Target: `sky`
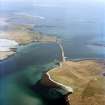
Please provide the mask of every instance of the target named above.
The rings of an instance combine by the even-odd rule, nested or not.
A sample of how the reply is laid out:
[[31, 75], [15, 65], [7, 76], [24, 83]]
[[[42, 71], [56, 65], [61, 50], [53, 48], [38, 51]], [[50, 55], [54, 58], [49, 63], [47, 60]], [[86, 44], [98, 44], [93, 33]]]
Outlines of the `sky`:
[[105, 6], [105, 0], [0, 0], [0, 5], [4, 5], [2, 4], [6, 5], [4, 4], [10, 5], [8, 4], [16, 3], [20, 5], [21, 2], [21, 4], [24, 3], [31, 4], [32, 5], [36, 7], [36, 6], [43, 7], [66, 7], [67, 6], [68, 7], [73, 5], [71, 4], [76, 5], [74, 4], [80, 5], [78, 4], [82, 5], [80, 4], [85, 5], [101, 5]]
[[35, 5], [42, 6], [59, 6], [68, 5], [73, 2], [76, 3], [105, 3], [105, 0], [0, 0], [0, 2], [31, 2]]
[[26, 3], [27, 4], [33, 7], [64, 7], [65, 9], [65, 7], [69, 8], [67, 7], [79, 8], [83, 7], [90, 8], [97, 8], [95, 7], [105, 9], [105, 0], [0, 0], [0, 4], [3, 8], [4, 5], [5, 8], [11, 5], [14, 5], [16, 2], [17, 5], [21, 5]]

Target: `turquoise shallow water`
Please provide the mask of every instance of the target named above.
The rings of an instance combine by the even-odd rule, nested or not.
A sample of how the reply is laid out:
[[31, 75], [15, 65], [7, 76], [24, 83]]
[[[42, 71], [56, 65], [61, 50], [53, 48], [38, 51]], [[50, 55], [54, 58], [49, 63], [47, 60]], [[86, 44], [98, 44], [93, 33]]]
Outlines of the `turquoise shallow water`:
[[[35, 43], [22, 47], [20, 47], [15, 55], [11, 57], [6, 60], [0, 62], [0, 105], [45, 105], [46, 102], [39, 93], [30, 88], [37, 83], [41, 78], [43, 74], [55, 65], [54, 63], [55, 59], [59, 59], [60, 58], [59, 54], [59, 50], [57, 45], [55, 44], [34, 44]], [[45, 50], [43, 52], [43, 49], [47, 49]], [[46, 51], [51, 50], [48, 52]], [[43, 88], [42, 90], [39, 91], [43, 91]]]

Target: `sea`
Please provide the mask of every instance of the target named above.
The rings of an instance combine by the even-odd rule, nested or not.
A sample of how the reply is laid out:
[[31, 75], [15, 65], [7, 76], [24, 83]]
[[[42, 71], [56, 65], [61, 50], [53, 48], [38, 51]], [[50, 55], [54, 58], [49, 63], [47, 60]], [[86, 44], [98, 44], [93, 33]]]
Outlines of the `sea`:
[[[105, 45], [105, 6], [103, 3], [95, 3], [91, 4], [81, 3], [71, 3], [70, 5], [64, 6], [47, 6], [33, 5], [33, 3], [29, 3], [25, 2], [21, 3], [12, 2], [14, 3], [0, 1], [0, 16], [11, 16], [15, 14], [24, 14], [35, 18], [33, 22], [34, 24], [34, 28], [32, 29], [36, 32], [39, 32], [47, 35], [56, 36], [62, 40], [62, 44], [64, 48], [65, 56], [66, 58], [70, 60], [87, 59], [105, 59], [105, 47], [102, 45]], [[20, 46], [17, 50], [16, 54], [2, 61], [0, 61], [0, 105], [56, 105], [56, 98], [49, 101], [49, 98], [48, 100], [44, 98], [44, 94], [48, 94], [48, 99], [49, 95], [49, 89], [47, 92], [41, 88], [41, 90], [38, 85], [37, 85], [40, 80], [45, 72], [46, 72], [52, 68], [55, 67], [56, 62], [60, 60], [61, 56], [61, 54], [59, 46], [55, 43], [46, 44], [36, 43], [31, 43], [29, 44], [24, 46]], [[55, 93], [57, 94], [52, 97], [56, 97], [59, 93]], [[3, 30], [3, 26], [0, 26], [1, 30]], [[38, 87], [39, 91], [34, 90]], [[42, 92], [42, 94], [39, 93]], [[62, 105], [61, 102], [60, 105]], [[102, 43], [101, 45], [99, 44]]]

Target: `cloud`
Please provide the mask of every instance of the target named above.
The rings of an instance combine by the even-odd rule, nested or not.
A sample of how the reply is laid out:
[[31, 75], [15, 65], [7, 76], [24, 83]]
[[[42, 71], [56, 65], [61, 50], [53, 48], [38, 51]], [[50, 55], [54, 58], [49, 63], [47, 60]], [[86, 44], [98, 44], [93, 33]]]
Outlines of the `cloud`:
[[0, 2], [5, 2], [3, 3], [7, 2], [11, 3], [12, 2], [18, 2], [18, 3], [22, 2], [27, 3], [27, 2], [31, 3], [35, 6], [44, 6], [42, 7], [46, 6], [44, 7], [52, 6], [50, 7], [54, 6], [52, 7], [57, 6], [62, 6], [69, 5], [73, 3], [85, 3], [83, 4], [90, 3], [105, 3], [105, 0], [0, 0]]
[[85, 4], [90, 3], [91, 4], [92, 3], [96, 4], [94, 3], [105, 3], [105, 1], [103, 0], [86, 0], [88, 1], [82, 0], [34, 0], [34, 6], [38, 6], [49, 7], [60, 6], [64, 6], [69, 5], [73, 3], [75, 4], [76, 3], [81, 3]]
[[0, 0], [0, 3], [16, 3], [14, 2], [18, 3], [25, 2], [23, 3], [28, 2], [34, 2], [34, 0]]
[[67, 0], [63, 1], [65, 0], [57, 0], [59, 1], [55, 0], [35, 0], [34, 3], [35, 6], [62, 6], [62, 4], [66, 2], [67, 1], [69, 0]]
[[1, 0], [1, 2], [23, 2], [28, 1], [30, 0]]

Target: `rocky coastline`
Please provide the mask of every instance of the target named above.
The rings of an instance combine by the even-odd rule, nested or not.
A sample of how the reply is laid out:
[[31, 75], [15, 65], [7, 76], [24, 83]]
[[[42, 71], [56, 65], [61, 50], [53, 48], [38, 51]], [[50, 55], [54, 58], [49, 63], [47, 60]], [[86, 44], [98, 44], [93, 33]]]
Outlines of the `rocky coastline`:
[[[51, 97], [48, 95], [47, 97], [52, 98], [50, 99], [54, 101], [54, 105], [59, 105], [57, 104], [64, 105], [70, 105], [70, 101], [68, 97], [71, 96], [69, 95], [73, 93], [73, 89], [70, 87], [62, 84], [53, 80], [50, 76], [49, 72], [48, 72], [43, 75], [41, 81], [40, 79], [40, 84], [46, 87], [51, 89], [53, 91], [48, 91], [50, 95], [51, 93]], [[53, 98], [54, 93], [55, 94], [61, 94], [57, 97], [54, 96]], [[56, 69], [55, 67], [54, 69]]]
[[[105, 105], [103, 104], [105, 101], [104, 99], [105, 95], [105, 79], [104, 75], [105, 71], [105, 60], [81, 60], [79, 61], [67, 61], [63, 62], [62, 66], [55, 69], [49, 70], [48, 72], [52, 80], [58, 82], [56, 83], [64, 84], [66, 86], [72, 87], [73, 91], [74, 90], [72, 94], [66, 94], [66, 98], [65, 101], [69, 100], [67, 105], [99, 105]], [[46, 85], [46, 82], [45, 83]]]

